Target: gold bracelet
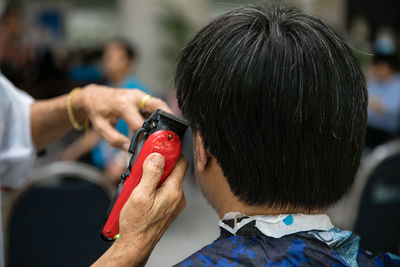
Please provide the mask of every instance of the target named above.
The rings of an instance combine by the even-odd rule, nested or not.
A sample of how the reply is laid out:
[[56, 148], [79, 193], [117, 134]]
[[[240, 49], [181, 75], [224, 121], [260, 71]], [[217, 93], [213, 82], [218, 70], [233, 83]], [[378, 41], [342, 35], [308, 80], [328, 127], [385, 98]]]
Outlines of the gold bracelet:
[[74, 94], [80, 90], [82, 89], [78, 87], [74, 89], [69, 93], [67, 101], [67, 108], [69, 119], [71, 124], [75, 130], [84, 130], [88, 129], [89, 125], [89, 119], [87, 118], [85, 118], [84, 122], [81, 124], [79, 124], [75, 118], [73, 111], [72, 105], [72, 101]]

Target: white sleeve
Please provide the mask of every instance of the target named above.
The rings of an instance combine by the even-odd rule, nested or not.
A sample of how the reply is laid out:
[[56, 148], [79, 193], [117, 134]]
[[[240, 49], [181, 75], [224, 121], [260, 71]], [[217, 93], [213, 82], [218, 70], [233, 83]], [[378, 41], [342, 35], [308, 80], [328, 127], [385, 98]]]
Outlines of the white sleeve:
[[13, 84], [0, 74], [0, 173], [1, 185], [13, 187], [19, 186], [23, 181], [27, 179], [36, 159], [36, 154], [31, 134], [30, 121], [30, 109], [33, 99], [26, 93], [17, 89]]

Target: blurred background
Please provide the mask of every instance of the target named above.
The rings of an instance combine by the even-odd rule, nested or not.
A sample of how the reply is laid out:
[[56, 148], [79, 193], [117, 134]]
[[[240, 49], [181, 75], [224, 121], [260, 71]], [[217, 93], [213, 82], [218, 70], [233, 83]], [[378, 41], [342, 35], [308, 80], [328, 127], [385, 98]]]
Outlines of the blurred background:
[[[94, 83], [129, 88], [137, 88], [167, 101], [178, 114], [173, 78], [177, 57], [187, 41], [203, 26], [217, 15], [244, 4], [262, 4], [266, 1], [204, 0], [0, 0], [0, 70], [17, 86], [39, 100], [67, 93], [76, 87]], [[364, 156], [354, 188], [329, 212], [335, 225], [346, 229], [352, 229], [364, 237], [362, 245], [373, 251], [383, 250], [400, 253], [400, 146], [397, 140], [400, 130], [400, 80], [398, 76], [400, 20], [400, 2], [395, 0], [309, 0], [283, 1], [272, 2], [298, 8], [323, 19], [334, 26], [353, 49], [365, 73], [370, 96], [368, 130]], [[12, 184], [2, 184], [2, 204], [6, 248], [10, 266], [25, 266], [24, 263], [39, 260], [42, 250], [54, 264], [51, 254], [74, 257], [78, 267], [79, 257], [86, 258], [82, 267], [95, 260], [109, 246], [98, 238], [101, 221], [121, 174], [125, 169], [128, 155], [111, 148], [93, 132], [89, 131], [85, 136], [73, 131], [41, 153], [30, 181], [17, 188]], [[191, 167], [185, 180], [186, 208], [166, 233], [150, 257], [147, 266], [171, 266], [218, 237], [217, 215], [203, 198], [196, 186]], [[92, 219], [93, 225], [84, 226], [92, 229], [96, 240], [85, 243], [86, 237], [69, 226]], [[191, 160], [191, 140], [188, 134], [184, 154]], [[120, 133], [131, 134], [122, 120], [117, 126]], [[97, 211], [92, 210], [92, 203], [102, 203]], [[25, 258], [19, 256], [26, 249]], [[63, 260], [68, 267], [68, 257]], [[59, 255], [51, 250], [64, 252]], [[48, 218], [60, 218], [50, 222]], [[53, 201], [57, 197], [61, 200]]]

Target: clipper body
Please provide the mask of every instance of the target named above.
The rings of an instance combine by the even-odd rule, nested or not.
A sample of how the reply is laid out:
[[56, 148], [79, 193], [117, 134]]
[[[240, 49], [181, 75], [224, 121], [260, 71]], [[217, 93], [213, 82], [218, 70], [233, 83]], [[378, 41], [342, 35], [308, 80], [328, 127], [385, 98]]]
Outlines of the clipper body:
[[139, 183], [141, 179], [143, 171], [143, 163], [149, 154], [157, 152], [161, 154], [165, 159], [164, 171], [158, 186], [158, 188], [171, 172], [181, 153], [182, 139], [187, 127], [187, 122], [184, 120], [161, 110], [157, 110], [146, 120], [141, 129], [137, 131], [131, 142], [129, 152], [133, 153], [126, 173], [122, 174], [122, 180], [112, 203], [109, 208], [101, 234], [104, 240], [113, 241], [119, 237], [119, 214], [125, 203], [133, 191]]

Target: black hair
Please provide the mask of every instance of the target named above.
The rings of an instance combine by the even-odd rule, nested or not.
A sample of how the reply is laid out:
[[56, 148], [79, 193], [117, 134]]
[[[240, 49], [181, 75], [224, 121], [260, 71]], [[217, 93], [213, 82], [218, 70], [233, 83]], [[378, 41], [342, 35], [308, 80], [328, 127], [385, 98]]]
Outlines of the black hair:
[[273, 6], [255, 7], [250, 6], [236, 9], [218, 17], [200, 31], [183, 50], [178, 63], [175, 80], [179, 105], [184, 115], [190, 122], [194, 133], [198, 133], [202, 137], [204, 145], [217, 160], [234, 194], [249, 205], [267, 205], [285, 208], [303, 208], [309, 210], [326, 207], [338, 200], [352, 184], [361, 156], [366, 128], [367, 110], [367, 93], [364, 78], [359, 66], [349, 47], [337, 34], [332, 27], [312, 16], [304, 14], [296, 10]]
[[117, 38], [107, 43], [110, 44], [114, 43], [119, 45], [125, 52], [127, 56], [130, 60], [136, 60], [138, 55], [137, 56], [137, 51], [134, 45], [132, 44], [128, 41], [122, 38]]

